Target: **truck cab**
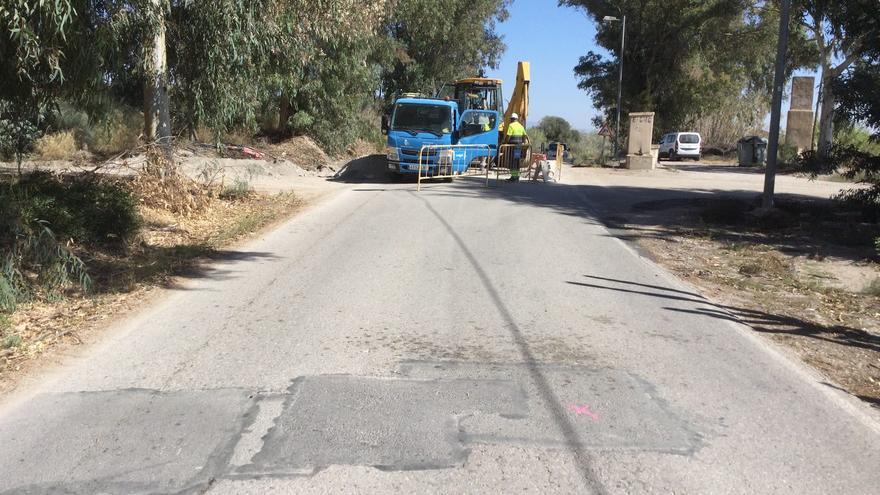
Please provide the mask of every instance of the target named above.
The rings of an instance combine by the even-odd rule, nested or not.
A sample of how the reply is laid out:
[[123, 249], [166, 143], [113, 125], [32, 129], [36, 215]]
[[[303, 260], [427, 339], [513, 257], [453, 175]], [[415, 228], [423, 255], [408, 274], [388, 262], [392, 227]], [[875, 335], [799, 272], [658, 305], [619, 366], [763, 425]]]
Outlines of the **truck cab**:
[[494, 110], [467, 110], [460, 112], [458, 102], [449, 100], [426, 98], [400, 98], [395, 102], [389, 117], [383, 120], [383, 133], [387, 133], [387, 144], [386, 155], [388, 172], [397, 175], [418, 173], [420, 151], [423, 170], [429, 175], [437, 168], [438, 148], [430, 148], [422, 152], [423, 146], [488, 145], [488, 157], [485, 149], [471, 148], [451, 148], [455, 154], [453, 173], [464, 173], [471, 165], [484, 159], [491, 160], [497, 152], [499, 126], [501, 118], [500, 113]]
[[458, 80], [453, 83], [444, 85], [438, 93], [438, 98], [457, 102], [461, 112], [471, 109], [482, 110], [494, 110], [500, 113], [504, 112], [503, 102], [502, 83], [501, 79], [479, 78], [467, 78]]

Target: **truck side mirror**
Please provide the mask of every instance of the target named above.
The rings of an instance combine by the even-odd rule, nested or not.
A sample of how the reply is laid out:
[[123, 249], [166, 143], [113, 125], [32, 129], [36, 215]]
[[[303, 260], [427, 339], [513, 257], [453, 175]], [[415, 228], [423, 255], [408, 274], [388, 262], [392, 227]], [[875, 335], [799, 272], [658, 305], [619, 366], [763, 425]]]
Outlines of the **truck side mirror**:
[[387, 114], [383, 114], [381, 118], [381, 132], [386, 135], [388, 134], [390, 126], [390, 120], [388, 115]]

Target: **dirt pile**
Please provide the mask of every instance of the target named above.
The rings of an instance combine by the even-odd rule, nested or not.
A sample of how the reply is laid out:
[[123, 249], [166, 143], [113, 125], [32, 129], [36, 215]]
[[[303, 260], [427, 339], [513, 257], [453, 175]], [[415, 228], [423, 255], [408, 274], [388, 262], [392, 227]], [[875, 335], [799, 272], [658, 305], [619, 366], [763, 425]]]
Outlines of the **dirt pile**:
[[297, 136], [290, 139], [268, 146], [266, 150], [272, 155], [277, 158], [287, 160], [304, 169], [311, 171], [321, 170], [327, 167], [331, 164], [331, 160], [328, 156], [311, 138], [304, 136]]

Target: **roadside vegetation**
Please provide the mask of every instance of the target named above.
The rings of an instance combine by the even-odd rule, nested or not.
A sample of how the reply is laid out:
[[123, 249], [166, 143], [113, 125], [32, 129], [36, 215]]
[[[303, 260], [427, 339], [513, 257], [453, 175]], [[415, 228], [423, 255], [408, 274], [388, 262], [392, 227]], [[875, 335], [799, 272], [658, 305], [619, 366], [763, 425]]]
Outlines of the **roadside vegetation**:
[[[541, 149], [542, 146], [546, 147], [550, 142], [564, 143], [568, 145], [571, 163], [576, 166], [590, 166], [598, 163], [602, 154], [602, 137], [573, 128], [567, 120], [556, 116], [548, 116], [543, 118], [534, 126], [528, 129], [528, 133], [535, 149]], [[610, 140], [605, 146], [605, 157], [611, 156], [611, 145]]]

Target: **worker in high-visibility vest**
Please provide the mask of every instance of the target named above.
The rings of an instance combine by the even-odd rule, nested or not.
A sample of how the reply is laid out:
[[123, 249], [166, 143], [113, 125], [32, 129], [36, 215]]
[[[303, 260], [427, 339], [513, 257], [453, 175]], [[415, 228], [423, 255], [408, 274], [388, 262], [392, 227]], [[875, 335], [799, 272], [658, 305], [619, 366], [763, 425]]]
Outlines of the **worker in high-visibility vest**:
[[511, 120], [506, 129], [505, 136], [505, 144], [510, 144], [519, 145], [509, 148], [511, 156], [508, 160], [511, 176], [509, 181], [519, 181], [520, 171], [520, 162], [525, 154], [525, 150], [523, 146], [527, 138], [526, 129], [518, 122], [518, 113], [512, 113]]

